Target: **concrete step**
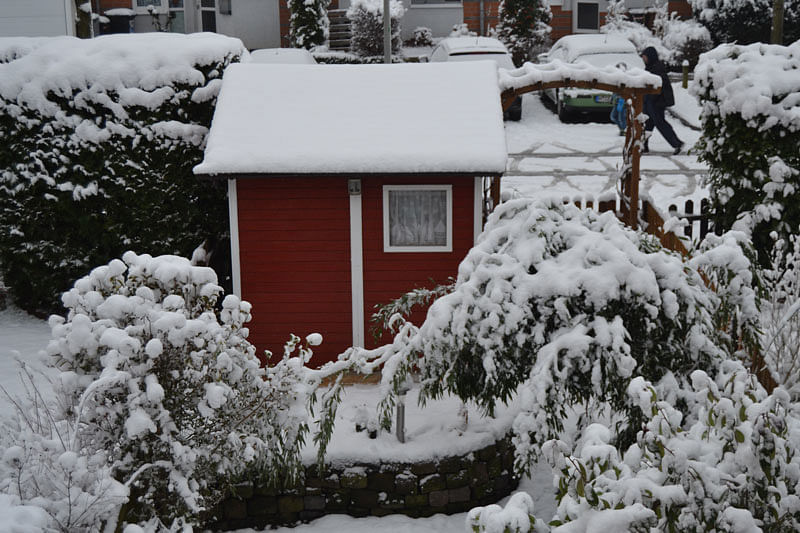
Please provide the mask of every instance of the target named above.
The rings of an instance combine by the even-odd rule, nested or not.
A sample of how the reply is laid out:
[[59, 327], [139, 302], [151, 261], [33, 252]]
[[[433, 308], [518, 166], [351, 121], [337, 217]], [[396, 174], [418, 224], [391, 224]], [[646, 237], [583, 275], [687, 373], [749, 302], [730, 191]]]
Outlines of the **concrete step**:
[[329, 49], [332, 50], [345, 51], [349, 51], [350, 47], [350, 40], [349, 39], [345, 40], [329, 40]]

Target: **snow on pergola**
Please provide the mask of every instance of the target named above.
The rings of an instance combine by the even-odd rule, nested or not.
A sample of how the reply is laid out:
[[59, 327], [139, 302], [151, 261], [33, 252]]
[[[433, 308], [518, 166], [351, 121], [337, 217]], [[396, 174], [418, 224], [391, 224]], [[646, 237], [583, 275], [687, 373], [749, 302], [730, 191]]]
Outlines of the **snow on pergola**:
[[502, 104], [504, 109], [508, 108], [517, 96], [525, 93], [552, 88], [567, 87], [599, 89], [613, 92], [629, 100], [626, 136], [623, 153], [623, 170], [624, 176], [622, 184], [623, 201], [628, 204], [625, 219], [628, 225], [634, 228], [638, 226], [639, 168], [643, 130], [643, 121], [634, 119], [642, 115], [644, 95], [658, 93], [661, 87], [661, 78], [642, 69], [634, 68], [623, 70], [612, 66], [601, 68], [584, 63], [565, 63], [559, 60], [541, 64], [525, 63], [520, 68], [512, 70], [501, 69], [499, 77]]

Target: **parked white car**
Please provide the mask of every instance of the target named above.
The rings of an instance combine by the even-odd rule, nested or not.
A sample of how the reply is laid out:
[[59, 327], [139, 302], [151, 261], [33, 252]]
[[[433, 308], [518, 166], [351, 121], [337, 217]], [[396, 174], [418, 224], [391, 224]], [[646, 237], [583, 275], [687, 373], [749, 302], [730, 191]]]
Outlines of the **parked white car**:
[[300, 64], [317, 64], [317, 62], [309, 51], [305, 49], [289, 48], [269, 48], [267, 49], [258, 49], [250, 52], [250, 61], [254, 63]]
[[[563, 37], [554, 44], [550, 51], [539, 56], [539, 62], [547, 62], [557, 59], [567, 63], [577, 63], [584, 62], [596, 67], [614, 66], [622, 64], [627, 68], [645, 68], [644, 63], [632, 42], [624, 38], [599, 34], [578, 34]], [[609, 113], [613, 104], [613, 94], [606, 91], [587, 89], [565, 88], [544, 90], [543, 94], [553, 103], [560, 119], [565, 120], [572, 113], [604, 112]]]
[[[450, 37], [441, 40], [431, 53], [430, 62], [472, 61], [479, 60], [492, 60], [497, 64], [498, 68], [515, 69], [511, 56], [505, 46], [497, 39], [485, 37]], [[521, 119], [521, 98], [517, 97], [508, 110], [504, 111], [504, 120], [512, 120], [517, 121]]]

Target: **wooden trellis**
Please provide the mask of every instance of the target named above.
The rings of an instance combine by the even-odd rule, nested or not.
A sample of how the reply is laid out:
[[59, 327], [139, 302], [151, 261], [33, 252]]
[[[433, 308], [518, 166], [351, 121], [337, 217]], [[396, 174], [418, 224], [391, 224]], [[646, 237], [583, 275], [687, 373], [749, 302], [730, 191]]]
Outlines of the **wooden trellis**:
[[610, 84], [595, 80], [587, 81], [575, 80], [565, 77], [560, 79], [528, 84], [521, 87], [506, 89], [501, 94], [501, 102], [504, 110], [508, 109], [516, 97], [526, 93], [554, 88], [573, 88], [596, 89], [610, 91], [626, 99], [630, 103], [627, 107], [627, 123], [623, 153], [623, 175], [621, 181], [622, 211], [622, 220], [633, 229], [638, 227], [640, 163], [642, 142], [644, 130], [642, 121], [635, 119], [642, 114], [645, 94], [657, 94], [661, 88], [654, 85], [646, 85], [642, 87], [629, 87], [623, 84]]

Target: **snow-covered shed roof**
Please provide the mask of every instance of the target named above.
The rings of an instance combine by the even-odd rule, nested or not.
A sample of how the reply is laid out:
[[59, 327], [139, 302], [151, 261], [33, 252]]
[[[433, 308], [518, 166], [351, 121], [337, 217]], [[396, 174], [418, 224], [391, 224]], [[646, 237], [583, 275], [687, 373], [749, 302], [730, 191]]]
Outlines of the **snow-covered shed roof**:
[[490, 61], [465, 63], [374, 65], [313, 65], [235, 64], [226, 69], [202, 163], [195, 167], [195, 173], [205, 175], [228, 174], [443, 173], [503, 173], [507, 155], [496, 64]]

